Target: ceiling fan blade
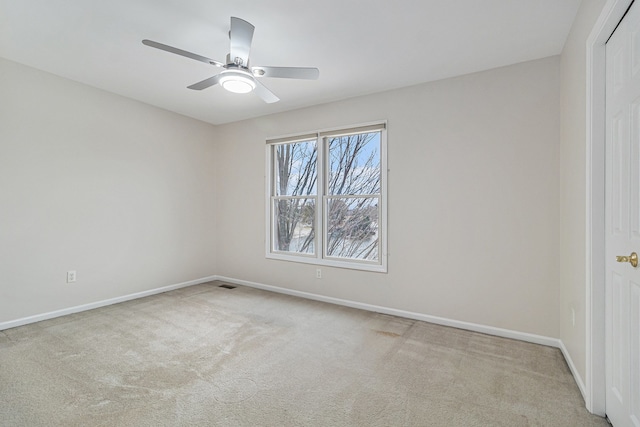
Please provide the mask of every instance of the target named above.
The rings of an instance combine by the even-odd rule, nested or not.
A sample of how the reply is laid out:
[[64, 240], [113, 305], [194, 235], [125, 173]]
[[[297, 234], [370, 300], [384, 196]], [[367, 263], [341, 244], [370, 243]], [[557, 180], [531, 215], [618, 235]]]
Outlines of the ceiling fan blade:
[[153, 41], [145, 39], [141, 42], [148, 46], [179, 55], [202, 62], [216, 66], [220, 67], [224, 67], [224, 64], [209, 58], [186, 51], [177, 48]]
[[274, 94], [271, 91], [258, 81], [255, 81], [256, 85], [254, 91], [261, 99], [267, 103], [274, 103], [279, 101], [279, 98]]
[[[254, 31], [255, 27], [248, 22], [236, 17], [231, 17], [231, 23], [229, 37], [230, 35], [230, 61], [239, 65], [248, 66], [249, 60], [249, 55]], [[236, 63], [238, 57], [242, 61], [240, 64]]]
[[220, 74], [211, 77], [197, 83], [188, 86], [189, 89], [196, 90], [202, 90], [212, 86], [218, 84], [219, 80]]
[[261, 77], [287, 78], [298, 79], [305, 79], [314, 80], [319, 78], [319, 71], [317, 68], [307, 67], [279, 67], [261, 66], [251, 67], [254, 76]]

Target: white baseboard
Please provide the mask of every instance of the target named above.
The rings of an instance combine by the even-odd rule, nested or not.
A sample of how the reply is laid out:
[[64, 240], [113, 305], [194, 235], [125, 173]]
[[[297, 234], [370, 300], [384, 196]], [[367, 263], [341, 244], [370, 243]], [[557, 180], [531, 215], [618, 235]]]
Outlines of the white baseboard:
[[336, 298], [269, 285], [221, 276], [216, 276], [217, 280], [264, 290], [345, 306], [359, 309], [402, 317], [477, 332], [495, 336], [514, 339], [527, 342], [560, 348], [561, 343], [559, 339], [527, 333], [445, 318], [374, 305]]
[[559, 348], [561, 351], [579, 389], [586, 403], [586, 388], [584, 382], [577, 369], [569, 353], [562, 340], [558, 340], [559, 344]]
[[0, 323], [0, 331], [3, 330], [62, 316], [93, 309], [118, 303], [174, 290], [215, 280], [217, 276], [210, 276], [202, 278], [140, 292], [82, 305], [27, 317]]
[[7, 329], [66, 315], [76, 313], [169, 291], [212, 281], [218, 280], [240, 285], [303, 298], [325, 302], [343, 306], [402, 317], [491, 335], [560, 348], [584, 396], [584, 385], [563, 343], [559, 339], [522, 332], [478, 324], [380, 306], [326, 296], [243, 280], [222, 276], [214, 275], [193, 280], [109, 299], [22, 318], [0, 323], [0, 330]]

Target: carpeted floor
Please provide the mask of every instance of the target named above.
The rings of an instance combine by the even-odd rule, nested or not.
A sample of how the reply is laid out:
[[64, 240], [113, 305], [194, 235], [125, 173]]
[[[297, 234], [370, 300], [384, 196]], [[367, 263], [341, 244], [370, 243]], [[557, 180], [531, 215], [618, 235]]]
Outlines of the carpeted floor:
[[589, 414], [561, 353], [557, 349], [261, 291], [244, 287], [224, 290], [217, 281], [0, 332], [0, 426], [433, 426], [607, 426], [606, 420]]

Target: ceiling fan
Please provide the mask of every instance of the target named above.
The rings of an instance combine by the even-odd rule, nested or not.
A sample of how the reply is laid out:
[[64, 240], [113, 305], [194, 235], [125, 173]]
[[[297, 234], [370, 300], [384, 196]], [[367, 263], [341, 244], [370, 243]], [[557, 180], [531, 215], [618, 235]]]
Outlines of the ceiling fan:
[[255, 27], [248, 22], [236, 17], [231, 17], [231, 24], [229, 33], [230, 43], [230, 51], [226, 58], [226, 64], [206, 57], [153, 41], [145, 39], [142, 44], [219, 67], [224, 69], [221, 73], [187, 87], [193, 90], [201, 90], [219, 84], [226, 90], [236, 93], [248, 93], [253, 91], [263, 100], [268, 103], [278, 102], [279, 98], [255, 78], [262, 77], [287, 78], [316, 80], [319, 76], [319, 69], [310, 67], [283, 67], [261, 66], [250, 66], [249, 59], [249, 54]]

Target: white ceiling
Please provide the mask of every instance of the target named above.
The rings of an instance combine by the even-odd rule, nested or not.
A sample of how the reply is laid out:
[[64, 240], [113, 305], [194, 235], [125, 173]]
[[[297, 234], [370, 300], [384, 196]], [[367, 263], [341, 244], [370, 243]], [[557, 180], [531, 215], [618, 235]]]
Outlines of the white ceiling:
[[[553, 55], [560, 53], [581, 0], [323, 0], [315, 2], [293, 0], [0, 0], [0, 56], [39, 69], [207, 122], [219, 124], [440, 79]], [[320, 79], [315, 81], [262, 78], [262, 82], [282, 100], [274, 104], [266, 104], [254, 94], [232, 94], [217, 86], [201, 91], [188, 90], [187, 86], [218, 73], [222, 69], [145, 46], [140, 41], [146, 38], [224, 62], [229, 48], [228, 32], [230, 16], [238, 16], [256, 26], [251, 53], [251, 65], [292, 66], [312, 66], [320, 68]]]

